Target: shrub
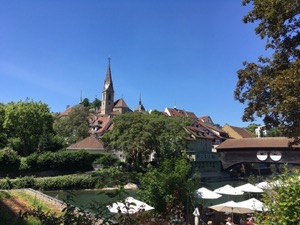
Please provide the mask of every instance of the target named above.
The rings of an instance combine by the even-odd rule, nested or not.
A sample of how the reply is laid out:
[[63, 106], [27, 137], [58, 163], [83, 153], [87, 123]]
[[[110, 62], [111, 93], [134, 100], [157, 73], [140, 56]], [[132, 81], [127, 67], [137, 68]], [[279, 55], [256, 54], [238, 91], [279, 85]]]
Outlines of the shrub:
[[0, 180], [0, 189], [10, 189], [27, 188], [31, 188], [39, 190], [57, 190], [88, 189], [92, 189], [96, 187], [98, 182], [97, 177], [93, 177], [89, 175], [64, 175], [66, 176], [48, 177], [39, 178], [29, 177], [25, 177], [13, 179], [6, 178]]
[[20, 164], [20, 158], [15, 151], [9, 149], [5, 149], [0, 151], [0, 171], [2, 172], [6, 172], [6, 173], [18, 171]]
[[22, 168], [28, 168], [29, 171], [39, 171], [54, 170], [70, 172], [79, 171], [84, 171], [91, 170], [95, 155], [89, 153], [84, 150], [74, 151], [69, 151], [63, 150], [56, 152], [47, 152], [40, 154], [34, 153], [27, 157], [26, 158], [26, 162], [27, 166], [23, 165]]

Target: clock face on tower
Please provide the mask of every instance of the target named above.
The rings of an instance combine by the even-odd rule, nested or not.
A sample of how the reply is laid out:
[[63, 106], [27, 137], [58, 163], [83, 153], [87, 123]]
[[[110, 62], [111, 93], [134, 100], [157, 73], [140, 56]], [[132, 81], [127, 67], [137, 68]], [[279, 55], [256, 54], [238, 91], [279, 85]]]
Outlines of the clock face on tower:
[[109, 86], [109, 84], [105, 84], [105, 88], [106, 90]]

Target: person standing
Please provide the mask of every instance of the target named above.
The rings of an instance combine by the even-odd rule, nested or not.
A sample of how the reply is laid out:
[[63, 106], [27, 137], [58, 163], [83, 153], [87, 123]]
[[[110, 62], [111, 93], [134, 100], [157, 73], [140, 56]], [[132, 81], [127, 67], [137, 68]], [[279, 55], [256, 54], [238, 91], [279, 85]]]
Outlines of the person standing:
[[231, 217], [229, 217], [225, 220], [227, 221], [225, 225], [234, 225], [234, 223], [232, 221]]
[[193, 213], [194, 217], [194, 225], [199, 225], [200, 215], [199, 207], [197, 206], [196, 206]]

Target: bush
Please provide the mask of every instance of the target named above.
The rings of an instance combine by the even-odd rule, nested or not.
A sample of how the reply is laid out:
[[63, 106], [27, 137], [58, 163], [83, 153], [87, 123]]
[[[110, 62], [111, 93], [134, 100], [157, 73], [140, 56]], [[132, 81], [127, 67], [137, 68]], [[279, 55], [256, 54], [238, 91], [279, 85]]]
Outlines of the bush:
[[31, 154], [30, 156], [26, 157], [26, 162], [27, 166], [23, 165], [22, 164], [22, 168], [26, 168], [30, 171], [40, 171], [55, 170], [67, 172], [83, 171], [87, 171], [92, 169], [92, 164], [94, 160], [95, 156], [89, 153], [84, 150], [74, 151], [70, 151], [62, 150], [64, 151], [52, 152], [46, 152], [41, 154], [35, 153]]
[[12, 172], [18, 171], [19, 167], [20, 167], [20, 163], [21, 159], [20, 158], [15, 151], [9, 149], [5, 149], [0, 151], [0, 171], [3, 172], [7, 173]]
[[39, 190], [57, 190], [88, 189], [92, 189], [96, 187], [98, 181], [97, 177], [93, 177], [89, 175], [64, 175], [66, 176], [48, 177], [39, 178], [29, 177], [25, 177], [13, 179], [6, 178], [0, 180], [0, 189], [12, 189], [27, 188], [31, 188]]

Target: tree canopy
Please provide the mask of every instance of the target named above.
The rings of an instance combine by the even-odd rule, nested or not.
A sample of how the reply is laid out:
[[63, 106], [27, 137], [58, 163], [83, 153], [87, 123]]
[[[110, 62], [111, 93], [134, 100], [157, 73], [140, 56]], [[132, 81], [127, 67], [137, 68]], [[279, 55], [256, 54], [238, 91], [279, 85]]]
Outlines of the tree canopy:
[[74, 106], [66, 118], [61, 118], [57, 117], [54, 124], [54, 129], [59, 137], [64, 139], [63, 140], [65, 145], [69, 145], [88, 136], [89, 135], [88, 130], [89, 130], [88, 115], [87, 109], [85, 107], [81, 105], [76, 105], [78, 106]]
[[259, 57], [257, 62], [243, 62], [244, 68], [238, 71], [238, 80], [234, 94], [235, 99], [246, 105], [243, 116], [243, 121], [254, 121], [255, 116], [262, 117], [265, 124], [268, 128], [277, 127], [280, 134], [295, 138], [295, 141], [300, 141], [300, 76], [300, 51], [299, 47], [300, 41], [300, 2], [293, 0], [267, 0], [263, 1], [257, 0], [244, 0], [242, 5], [248, 5], [252, 4], [253, 8], [242, 20], [246, 23], [253, 23], [258, 24], [255, 30], [256, 34], [262, 39], [266, 40], [265, 48], [271, 52], [271, 56]]
[[286, 167], [284, 171], [280, 176], [271, 180], [271, 186], [272, 188], [267, 190], [263, 195], [263, 200], [265, 208], [265, 212], [258, 214], [259, 224], [270, 225], [274, 224], [287, 225], [292, 225], [299, 224], [300, 212], [300, 202], [298, 201], [300, 193], [299, 171], [288, 171]]
[[186, 134], [183, 127], [191, 123], [189, 119], [185, 118], [171, 117], [166, 116], [160, 113], [145, 114], [137, 112], [119, 115], [113, 119], [114, 126], [113, 130], [106, 134], [103, 138], [104, 143], [107, 148], [115, 148], [123, 151], [131, 162], [135, 168], [137, 168], [142, 165], [143, 160], [147, 159], [152, 152], [156, 153], [155, 157], [158, 160], [169, 157], [182, 154], [182, 152], [186, 147]]
[[192, 206], [191, 205], [189, 193], [194, 189], [193, 183], [189, 176], [191, 165], [188, 161], [186, 157], [175, 157], [164, 160], [159, 168], [154, 168], [150, 166], [148, 172], [144, 174], [140, 177], [140, 181], [143, 187], [138, 192], [141, 196], [143, 200], [151, 205], [155, 208], [157, 212], [161, 213], [170, 213], [169, 207], [174, 206], [184, 208], [188, 205]]
[[48, 105], [41, 102], [36, 102], [28, 100], [16, 102], [11, 102], [4, 106], [4, 111], [3, 128], [7, 137], [8, 145], [15, 150], [21, 155], [27, 155], [37, 150], [39, 146], [41, 139], [46, 135], [52, 135], [54, 132], [52, 127], [53, 121], [52, 115], [49, 110]]

